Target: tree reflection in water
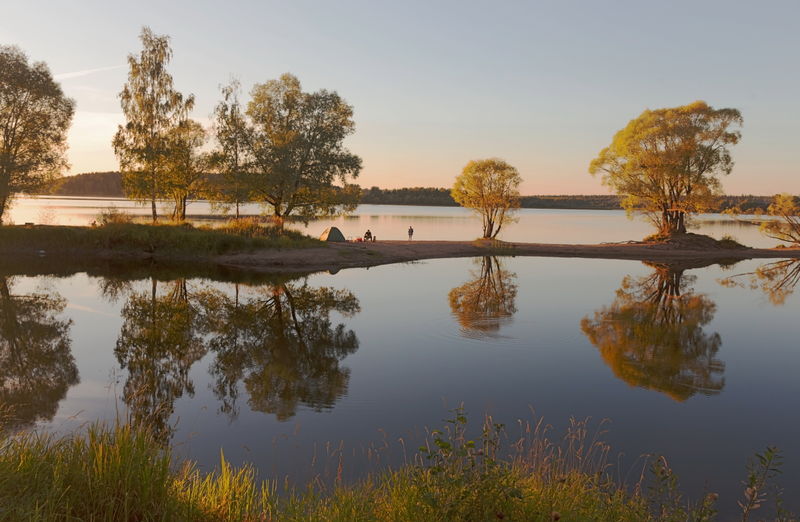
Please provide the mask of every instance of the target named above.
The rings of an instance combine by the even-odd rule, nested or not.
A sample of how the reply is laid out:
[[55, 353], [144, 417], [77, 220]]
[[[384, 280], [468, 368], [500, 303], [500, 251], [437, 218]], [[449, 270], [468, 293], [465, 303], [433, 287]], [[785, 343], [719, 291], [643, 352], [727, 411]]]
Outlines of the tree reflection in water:
[[189, 377], [189, 370], [193, 364], [205, 355], [206, 349], [201, 333], [200, 313], [195, 302], [190, 298], [185, 279], [162, 284], [166, 287], [166, 292], [159, 292], [159, 283], [155, 278], [151, 278], [149, 291], [137, 291], [130, 288], [121, 312], [123, 323], [115, 348], [115, 354], [122, 368], [129, 372], [123, 390], [123, 400], [129, 408], [130, 421], [137, 426], [147, 426], [160, 440], [167, 440], [171, 432], [169, 421], [176, 400], [185, 394], [193, 396], [194, 386]]
[[65, 397], [69, 388], [79, 382], [78, 370], [71, 352], [70, 329], [73, 321], [58, 318], [65, 308], [66, 300], [54, 292], [41, 291], [25, 294], [12, 294], [14, 279], [0, 275], [0, 406], [10, 410], [10, 427], [23, 427], [41, 420], [51, 420], [57, 411], [59, 401]]
[[505, 270], [498, 258], [485, 256], [480, 259], [480, 271], [471, 271], [472, 280], [458, 287], [452, 289], [449, 294], [449, 301], [452, 312], [461, 326], [462, 335], [466, 337], [483, 337], [492, 335], [499, 330], [501, 326], [510, 323], [516, 311], [515, 302], [517, 293], [516, 274]]
[[691, 287], [697, 277], [684, 274], [684, 267], [644, 262], [654, 270], [650, 276], [638, 278], [626, 276], [613, 303], [595, 312], [593, 318], [585, 317], [581, 322], [582, 331], [597, 348], [616, 376], [631, 385], [659, 391], [678, 401], [683, 401], [696, 394], [710, 395], [720, 393], [724, 385], [724, 363], [715, 358], [721, 344], [719, 333], [707, 334], [702, 328], [714, 318], [716, 306], [706, 295], [694, 293]]
[[354, 332], [345, 328], [344, 324], [333, 325], [330, 318], [332, 311], [348, 318], [360, 311], [358, 300], [352, 292], [325, 287], [315, 288], [305, 283], [283, 283], [259, 286], [245, 298], [240, 298], [238, 286], [234, 297], [212, 289], [205, 292], [202, 299], [206, 313], [204, 320], [210, 331], [209, 348], [217, 355], [210, 371], [216, 380], [214, 392], [222, 402], [222, 411], [233, 417], [237, 414], [238, 385], [241, 380], [249, 395], [249, 405], [254, 410], [274, 414], [280, 420], [285, 420], [295, 415], [300, 404], [319, 410], [332, 407], [336, 401], [346, 393], [349, 379], [349, 369], [340, 367], [341, 360], [358, 349], [359, 343]]
[[758, 267], [755, 271], [732, 276], [719, 280], [725, 286], [748, 286], [752, 289], [762, 291], [769, 299], [772, 304], [776, 306], [784, 305], [785, 301], [794, 291], [800, 280], [800, 259], [789, 259], [766, 263]]

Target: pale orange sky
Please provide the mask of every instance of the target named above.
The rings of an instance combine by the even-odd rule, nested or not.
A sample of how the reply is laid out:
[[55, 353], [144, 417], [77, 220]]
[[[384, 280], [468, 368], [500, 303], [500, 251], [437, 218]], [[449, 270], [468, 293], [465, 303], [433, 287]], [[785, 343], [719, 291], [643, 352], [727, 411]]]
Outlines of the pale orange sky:
[[40, 10], [20, 1], [5, 7], [0, 23], [0, 42], [19, 45], [34, 60], [46, 60], [67, 94], [77, 100], [77, 111], [69, 139], [72, 173], [118, 169], [110, 141], [122, 117], [117, 95], [126, 79], [125, 56], [139, 50], [138, 34], [143, 24], [172, 37], [174, 58], [170, 66], [177, 88], [198, 98], [193, 116], [205, 124], [219, 96], [218, 86], [236, 74], [247, 92], [254, 83], [270, 80], [287, 71], [298, 76], [307, 90], [334, 89], [354, 106], [357, 130], [347, 143], [365, 162], [358, 183], [366, 187], [449, 186], [468, 160], [496, 155], [516, 166], [525, 180], [521, 190], [527, 194], [605, 193], [600, 181], [586, 173], [589, 162], [620, 128], [646, 108], [675, 106], [702, 99], [716, 107], [738, 107], [744, 116], [743, 139], [733, 150], [736, 168], [722, 183], [729, 194], [800, 192], [800, 179], [795, 152], [800, 140], [800, 70], [796, 66], [800, 37], [800, 3], [793, 1], [736, 4], [720, 0], [653, 3], [624, 0], [606, 3], [568, 1], [544, 3], [426, 2], [260, 2], [245, 5], [248, 16], [215, 2], [165, 3], [146, 1], [109, 7], [98, 0], [75, 3], [41, 2]]

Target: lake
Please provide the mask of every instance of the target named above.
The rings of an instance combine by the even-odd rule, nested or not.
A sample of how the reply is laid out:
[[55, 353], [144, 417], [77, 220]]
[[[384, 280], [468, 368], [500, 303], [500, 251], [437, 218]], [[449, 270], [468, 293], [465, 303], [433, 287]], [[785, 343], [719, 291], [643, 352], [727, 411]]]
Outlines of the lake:
[[[317, 237], [328, 227], [333, 225], [339, 227], [347, 238], [361, 237], [368, 228], [380, 239], [394, 240], [407, 238], [407, 227], [414, 226], [414, 240], [471, 240], [481, 235], [481, 220], [469, 210], [458, 207], [403, 206], [391, 205], [361, 205], [352, 216], [315, 221], [308, 225], [294, 224], [290, 226]], [[628, 219], [623, 210], [520, 209], [518, 222], [510, 225], [501, 232], [500, 239], [518, 242], [593, 244], [641, 239], [654, 231], [643, 218]], [[68, 198], [43, 196], [39, 197], [22, 197], [15, 200], [9, 214], [10, 221], [19, 224], [29, 222], [44, 224], [87, 225], [97, 218], [100, 212], [112, 208], [146, 218], [151, 209], [123, 199]], [[728, 234], [747, 246], [758, 247], [774, 247], [778, 242], [762, 235], [756, 226], [747, 221], [738, 221], [729, 216], [717, 214], [703, 214], [696, 219], [698, 227], [692, 231], [718, 238]], [[187, 208], [188, 218], [196, 223], [219, 223], [221, 215], [213, 213], [208, 202], [191, 202]], [[259, 205], [250, 204], [243, 207], [242, 212], [256, 215], [263, 211]], [[170, 211], [168, 206], [161, 208], [161, 214], [168, 216]]]
[[787, 463], [781, 479], [790, 508], [800, 507], [793, 492], [800, 491], [800, 422], [796, 413], [800, 393], [798, 335], [800, 291], [793, 293], [800, 262], [743, 261], [733, 266], [694, 267], [611, 260], [530, 258], [479, 258], [436, 260], [294, 277], [235, 273], [204, 274], [172, 267], [140, 266], [134, 271], [98, 266], [85, 273], [46, 275], [59, 270], [45, 259], [20, 267], [4, 259], [0, 281], [0, 401], [17, 407], [16, 427], [67, 433], [96, 420], [127, 418], [150, 425], [183, 456], [197, 460], [206, 471], [217, 465], [221, 449], [232, 463], [252, 462], [264, 478], [285, 477], [294, 482], [340, 475], [351, 481], [385, 465], [399, 465], [419, 444], [427, 428], [439, 428], [451, 409], [463, 404], [476, 425], [487, 412], [517, 434], [517, 421], [541, 416], [559, 432], [571, 418], [609, 419], [604, 437], [621, 456], [619, 474], [632, 483], [639, 477], [644, 453], [665, 454], [685, 490], [698, 497], [705, 487], [720, 494], [723, 513], [735, 511], [748, 457], [772, 444], [783, 450]]

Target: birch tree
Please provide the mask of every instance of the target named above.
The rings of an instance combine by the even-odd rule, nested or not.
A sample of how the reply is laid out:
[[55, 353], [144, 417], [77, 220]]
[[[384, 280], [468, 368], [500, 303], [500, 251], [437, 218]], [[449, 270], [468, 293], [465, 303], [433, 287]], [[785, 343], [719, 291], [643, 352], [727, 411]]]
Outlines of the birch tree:
[[166, 158], [170, 155], [170, 133], [187, 118], [189, 111], [194, 107], [194, 95], [184, 96], [174, 88], [172, 75], [166, 69], [173, 55], [168, 36], [154, 34], [147, 26], [141, 30], [140, 38], [143, 48], [138, 56], [132, 54], [128, 56], [129, 73], [128, 80], [120, 94], [121, 104], [127, 123], [118, 127], [113, 143], [123, 177], [123, 185], [127, 196], [138, 201], [150, 201], [153, 223], [158, 219], [156, 201], [165, 195], [164, 184]]

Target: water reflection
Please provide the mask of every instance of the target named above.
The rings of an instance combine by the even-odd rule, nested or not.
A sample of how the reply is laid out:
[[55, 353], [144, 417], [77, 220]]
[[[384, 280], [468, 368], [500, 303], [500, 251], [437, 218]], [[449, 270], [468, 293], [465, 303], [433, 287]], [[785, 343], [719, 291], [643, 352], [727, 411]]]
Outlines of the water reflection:
[[772, 304], [778, 306], [783, 305], [788, 297], [793, 293], [800, 280], [800, 259], [789, 259], [780, 261], [766, 263], [757, 267], [755, 271], [735, 275], [719, 280], [725, 286], [748, 286], [752, 289], [762, 291], [769, 299]]
[[71, 352], [70, 329], [73, 321], [58, 318], [66, 307], [66, 301], [61, 295], [45, 290], [22, 294], [14, 294], [14, 278], [0, 275], [0, 405], [11, 410], [2, 413], [10, 415], [10, 426], [16, 428], [26, 426], [40, 420], [51, 421], [57, 410], [58, 404], [66, 395], [68, 389], [79, 382], [78, 370]]
[[308, 281], [251, 281], [247, 284], [221, 285], [217, 283], [187, 285], [186, 278], [163, 282], [152, 276], [146, 285], [119, 277], [103, 277], [99, 284], [101, 293], [110, 301], [124, 299], [121, 314], [123, 321], [116, 343], [115, 355], [121, 368], [127, 372], [122, 398], [128, 408], [130, 422], [150, 429], [162, 440], [167, 440], [173, 431], [170, 421], [178, 398], [194, 395], [195, 388], [189, 374], [194, 364], [207, 355], [211, 357], [210, 371], [213, 391], [220, 401], [220, 410], [232, 418], [237, 415], [240, 383], [248, 394], [248, 404], [252, 410], [273, 414], [281, 421], [293, 417], [301, 405], [318, 410], [332, 407], [347, 391], [350, 370], [339, 365], [344, 358], [358, 349], [358, 338], [342, 323], [334, 324], [330, 316], [335, 312], [349, 318], [360, 311], [358, 299], [349, 291], [308, 285]]
[[[127, 378], [123, 390], [123, 400], [129, 408], [130, 419], [133, 424], [150, 428], [158, 438], [167, 439], [171, 431], [169, 420], [174, 410], [174, 402], [185, 394], [193, 397], [194, 387], [189, 375], [190, 367], [205, 355], [206, 349], [201, 333], [203, 323], [199, 320], [201, 315], [195, 301], [190, 299], [185, 279], [162, 284], [164, 289], [159, 293], [159, 283], [155, 278], [151, 278], [149, 291], [129, 291], [121, 313], [123, 322], [114, 351], [121, 368], [127, 370]], [[119, 285], [108, 285], [105, 287], [117, 289]]]
[[474, 261], [480, 264], [479, 269], [471, 272], [472, 280], [451, 290], [448, 296], [451, 310], [461, 326], [462, 336], [476, 338], [490, 336], [499, 331], [500, 327], [510, 323], [516, 311], [515, 300], [517, 295], [516, 274], [504, 269], [500, 260], [496, 257], [485, 256]]
[[684, 274], [685, 266], [644, 262], [654, 270], [649, 276], [638, 278], [625, 276], [613, 303], [596, 311], [593, 318], [585, 317], [581, 322], [582, 331], [598, 349], [603, 359], [617, 377], [631, 385], [661, 392], [677, 401], [684, 401], [697, 394], [711, 395], [720, 393], [724, 386], [724, 363], [716, 358], [722, 342], [719, 333], [707, 333], [702, 328], [714, 318], [716, 305], [707, 295], [695, 293], [692, 288], [697, 276]]
[[360, 311], [358, 299], [351, 292], [327, 287], [312, 287], [305, 281], [299, 284], [290, 282], [260, 286], [245, 298], [240, 297], [238, 285], [233, 297], [215, 289], [204, 291], [203, 299], [210, 336], [209, 345], [216, 357], [210, 371], [215, 380], [214, 391], [221, 402], [221, 410], [231, 416], [236, 416], [240, 381], [249, 394], [249, 405], [252, 410], [273, 414], [280, 420], [285, 420], [295, 415], [300, 404], [318, 410], [332, 407], [339, 398], [346, 394], [349, 378], [349, 370], [340, 366], [341, 360], [358, 349], [359, 343], [354, 332], [341, 323], [334, 325], [330, 317], [333, 311], [349, 318]]

